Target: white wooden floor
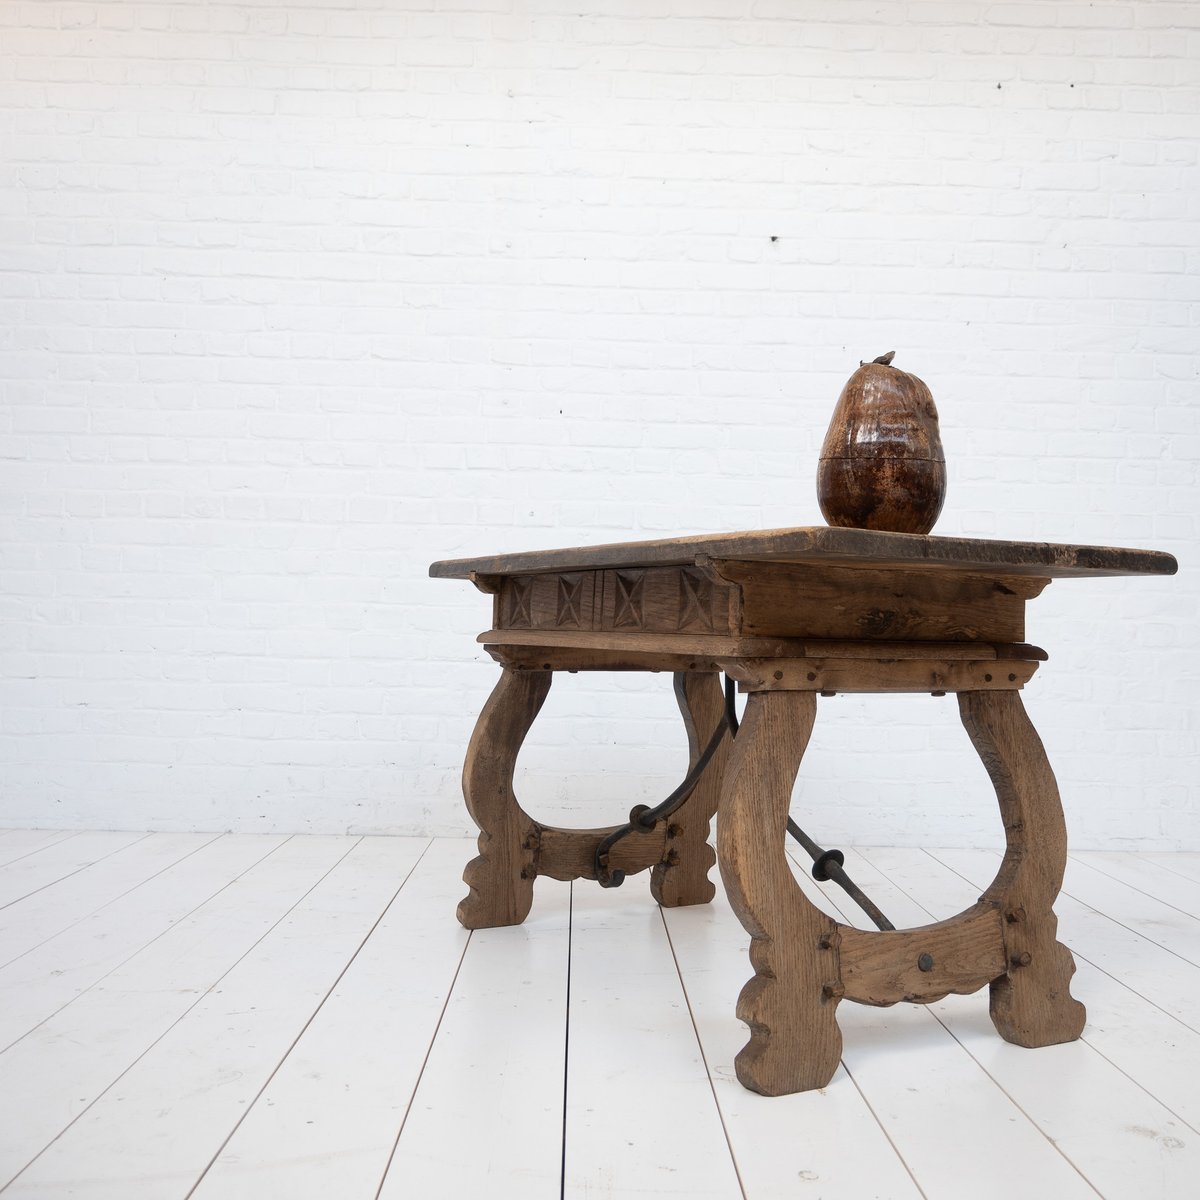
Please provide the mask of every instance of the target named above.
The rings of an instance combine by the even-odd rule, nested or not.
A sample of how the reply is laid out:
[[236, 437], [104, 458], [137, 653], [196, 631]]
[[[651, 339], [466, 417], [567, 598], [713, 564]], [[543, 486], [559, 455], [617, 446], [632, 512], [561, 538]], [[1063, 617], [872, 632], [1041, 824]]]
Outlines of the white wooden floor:
[[[1200, 1197], [1200, 854], [1075, 853], [1058, 908], [1061, 932], [1080, 963], [1073, 990], [1090, 1011], [1082, 1042], [1030, 1052], [999, 1041], [987, 1020], [986, 992], [931, 1006], [841, 1007], [845, 1062], [824, 1092], [767, 1100], [740, 1088], [731, 1062], [746, 1036], [732, 1009], [749, 971], [745, 935], [720, 894], [713, 906], [661, 912], [649, 899], [644, 874], [615, 891], [539, 880], [533, 914], [523, 927], [466, 934], [453, 919], [469, 840], [11, 831], [0, 833], [0, 1194], [15, 1197], [207, 1198], [533, 1200], [567, 1197], [818, 1198]], [[991, 852], [869, 849], [848, 854], [847, 867], [898, 925], [921, 925], [972, 903], [998, 862]], [[836, 891], [826, 902], [853, 919]]]

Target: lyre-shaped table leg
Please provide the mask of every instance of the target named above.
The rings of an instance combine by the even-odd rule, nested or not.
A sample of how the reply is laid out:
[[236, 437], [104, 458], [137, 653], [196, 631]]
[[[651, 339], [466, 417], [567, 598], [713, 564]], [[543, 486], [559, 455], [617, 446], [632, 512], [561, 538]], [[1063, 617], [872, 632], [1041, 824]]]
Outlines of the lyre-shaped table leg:
[[840, 1061], [842, 1041], [835, 1014], [841, 991], [835, 953], [828, 947], [836, 924], [806, 899], [791, 873], [784, 847], [786, 823], [792, 789], [815, 718], [816, 701], [813, 692], [752, 692], [728, 763], [718, 819], [719, 864], [731, 904], [751, 936], [750, 958], [756, 974], [741, 991], [736, 1014], [751, 1028], [751, 1039], [735, 1059], [738, 1078], [749, 1089], [769, 1096], [819, 1088], [830, 1081]]
[[550, 671], [514, 671], [506, 668], [481, 712], [469, 744], [463, 772], [463, 792], [469, 812], [481, 830], [478, 840], [479, 855], [466, 866], [463, 878], [471, 890], [456, 909], [459, 922], [469, 929], [520, 924], [528, 914], [532, 903], [537, 826], [518, 804], [513, 787], [514, 768], [520, 748], [548, 693], [552, 676]]
[[995, 787], [1006, 832], [1007, 850], [997, 878], [982, 898], [1000, 902], [1005, 920], [1005, 946], [1010, 959], [1008, 972], [991, 983], [991, 1017], [1003, 1039], [1030, 1048], [1075, 1040], [1082, 1031], [1086, 1016], [1085, 1007], [1071, 996], [1069, 984], [1076, 967], [1070, 951], [1057, 940], [1057, 920], [1052, 907], [1062, 885], [1067, 853], [1066, 829], [1058, 789], [1042, 743], [1023, 706], [1018, 691], [960, 692], [959, 703], [963, 723]]
[[[651, 891], [655, 900], [666, 907], [709, 903], [715, 895], [715, 887], [709, 877], [716, 855], [708, 841], [711, 822], [717, 810], [723, 777], [733, 737], [728, 735], [705, 768], [690, 798], [669, 818], [666, 843], [667, 861], [654, 867], [651, 876]], [[724, 717], [725, 704], [720, 675], [715, 672], [677, 672], [674, 677], [675, 692], [689, 739], [689, 769], [695, 764]]]

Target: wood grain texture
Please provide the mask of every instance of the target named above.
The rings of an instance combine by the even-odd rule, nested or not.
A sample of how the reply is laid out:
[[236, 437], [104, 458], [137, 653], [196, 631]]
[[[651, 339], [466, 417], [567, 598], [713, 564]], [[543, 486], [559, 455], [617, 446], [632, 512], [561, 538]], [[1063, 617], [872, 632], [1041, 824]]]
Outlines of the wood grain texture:
[[859, 366], [842, 389], [820, 452], [817, 479], [818, 502], [823, 515], [831, 525], [919, 534], [930, 533], [942, 508], [946, 492], [946, 470], [935, 402], [925, 381], [892, 365], [890, 354]]
[[989, 690], [1019, 689], [1030, 679], [1039, 664], [1035, 661], [992, 659], [979, 661], [927, 659], [808, 658], [804, 659], [763, 659], [717, 660], [724, 670], [739, 681], [744, 691], [799, 690], [826, 693], [938, 693]]
[[926, 535], [934, 526], [942, 508], [946, 491], [947, 473], [944, 461], [935, 459], [842, 457], [819, 459], [817, 479], [818, 501], [822, 514], [832, 525]]
[[1008, 966], [998, 904], [982, 902], [946, 921], [895, 931], [864, 931], [848, 926], [839, 927], [835, 941], [845, 999], [882, 1007], [902, 1001], [929, 1003], [950, 994], [971, 994], [1005, 972]]
[[497, 622], [502, 628], [578, 631], [598, 629], [621, 629], [646, 632], [711, 634], [730, 632], [735, 591], [729, 584], [695, 567], [639, 568], [520, 574], [501, 579], [495, 609]]
[[440, 561], [430, 567], [431, 577], [468, 579], [472, 573], [501, 576], [532, 572], [701, 564], [707, 559], [754, 559], [786, 562], [837, 561], [862, 565], [887, 565], [981, 573], [1024, 574], [1054, 578], [1108, 575], [1173, 574], [1179, 569], [1173, 556], [1161, 552], [1113, 547], [930, 536], [833, 527], [803, 527], [702, 535], [638, 542], [627, 542]]
[[1003, 911], [1008, 970], [991, 984], [991, 1015], [998, 1032], [1008, 1041], [1031, 1048], [1078, 1039], [1086, 1021], [1085, 1007], [1070, 995], [1070, 980], [1076, 968], [1070, 951], [1057, 940], [1057, 919], [1052, 908], [1063, 881], [1067, 852], [1066, 829], [1056, 782], [1041, 741], [1016, 692], [965, 692], [958, 695], [962, 721], [995, 786], [1005, 829], [1007, 848], [999, 873], [981, 899], [1000, 902]]
[[[668, 672], [715, 669], [708, 646], [696, 646], [695, 639], [671, 639], [674, 650], [661, 648], [668, 642], [660, 635], [631, 635], [592, 634], [568, 641], [562, 634], [498, 630], [481, 636], [489, 655], [504, 666], [517, 670], [594, 671], [626, 672], [631, 671]], [[727, 645], [732, 639], [713, 639]], [[503, 642], [485, 642], [493, 636]], [[613, 641], [619, 644], [611, 646], [604, 644]]]
[[[835, 1017], [840, 988], [832, 939], [836, 923], [806, 900], [792, 875], [784, 849], [785, 827], [792, 790], [815, 717], [816, 696], [801, 692], [762, 692], [751, 695], [728, 763], [717, 826], [720, 870], [732, 906], [751, 937], [750, 957], [755, 974], [741, 991], [736, 1014], [750, 1026], [751, 1037], [734, 1062], [739, 1080], [750, 1090], [773, 1096], [824, 1087], [838, 1067], [842, 1041]], [[822, 948], [822, 935], [828, 935], [829, 947]]]
[[[481, 714], [469, 746], [462, 780], [468, 809], [480, 828], [479, 855], [469, 863], [463, 875], [471, 890], [459, 907], [458, 919], [470, 929], [519, 924], [530, 911], [534, 879], [541, 874], [561, 881], [596, 878], [595, 855], [598, 845], [620, 826], [574, 829], [542, 825], [523, 810], [514, 794], [513, 776], [517, 754], [548, 693], [553, 672], [535, 656], [528, 669], [507, 666]], [[707, 903], [714, 891], [707, 874], [715, 858], [707, 839], [719, 795], [721, 770], [729, 750], [724, 745], [709, 765], [692, 794], [676, 813], [645, 830], [635, 828], [609, 851], [609, 867], [628, 875], [655, 867], [652, 890], [659, 902], [668, 905]], [[691, 752], [694, 763], [724, 713], [719, 677], [711, 673], [683, 672], [676, 675], [676, 686]], [[521, 660], [519, 656], [497, 655], [503, 661]]]
[[1023, 641], [1025, 602], [1039, 594], [1049, 581], [1047, 577], [989, 575], [821, 564], [793, 564], [714, 560], [713, 569], [741, 590], [741, 611], [733, 631], [743, 636], [798, 637], [802, 638], [1016, 642]]
[[463, 791], [468, 810], [481, 831], [478, 840], [479, 855], [466, 866], [463, 878], [470, 890], [457, 909], [458, 920], [467, 928], [486, 928], [518, 924], [525, 919], [531, 906], [534, 874], [535, 824], [519, 805], [512, 784], [518, 752], [549, 691], [552, 675], [547, 672], [516, 672], [505, 669], [482, 711], [469, 744], [463, 772]]
[[725, 637], [835, 640], [1020, 642], [1024, 638], [1025, 602], [1039, 594], [1050, 580], [1044, 577], [829, 565], [713, 560], [705, 573], [683, 567], [517, 575], [504, 580], [494, 606], [499, 629], [518, 634], [534, 632], [553, 637], [587, 635]]
[[[592, 880], [596, 878], [594, 855], [600, 842], [619, 827], [570, 829], [539, 825], [535, 826], [537, 847], [534, 865], [537, 875], [567, 881], [582, 878]], [[658, 821], [652, 829], [644, 830], [636, 829], [616, 843], [609, 852], [609, 868], [629, 875], [645, 870], [661, 862], [666, 852], [667, 821]]]
[[[849, 1050], [859, 1042], [848, 1016], [869, 1010], [841, 1008], [849, 1065], [868, 1098], [880, 1097], [880, 1115], [928, 1197], [1044, 1198], [1191, 1197], [1200, 1171], [1200, 1142], [1183, 1108], [1169, 1112], [1160, 1103], [1158, 1064], [1183, 1058], [1189, 1066], [1199, 1061], [1185, 1029], [1153, 1009], [1158, 979], [1133, 969], [1125, 976], [1142, 996], [1081, 962], [1079, 977], [1088, 979], [1090, 1022], [1081, 1040], [1031, 1053], [998, 1040], [973, 1003], [949, 999], [926, 1009], [893, 1008], [888, 1050], [851, 1059]], [[977, 881], [974, 886], [938, 863], [942, 853], [911, 848], [868, 850], [869, 863], [852, 852], [846, 862], [854, 877], [899, 923], [916, 924], [974, 901], [995, 873], [1000, 857], [986, 852], [966, 852], [974, 864], [962, 874]], [[981, 1067], [975, 1082], [939, 1071], [941, 1038], [952, 1038], [965, 1064]], [[926, 1031], [905, 1044], [905, 1014], [925, 1019]], [[1108, 998], [1123, 994], [1121, 1016], [1092, 991], [1101, 979]], [[1128, 932], [1098, 913], [1090, 914], [1120, 939]], [[936, 1093], [949, 1102], [940, 1117], [929, 1103]], [[1125, 1062], [1109, 1057], [1112, 1046], [1123, 1045]], [[876, 1090], [880, 1070], [891, 1076], [884, 1088]], [[1012, 1103], [1016, 1119], [1003, 1115], [1003, 1103]], [[987, 1145], [988, 1129], [999, 1139]]]
[[520, 670], [577, 670], [717, 671], [716, 659], [808, 658], [867, 659], [884, 658], [900, 660], [934, 657], [955, 661], [1006, 658], [1047, 661], [1046, 650], [1024, 643], [996, 643], [981, 641], [929, 641], [855, 640], [637, 634], [599, 632], [582, 633], [493, 629], [477, 637], [497, 663]]
[[[733, 742], [732, 736], [728, 734], [706, 767], [690, 797], [668, 821], [664, 861], [652, 869], [651, 891], [654, 899], [666, 908], [709, 903], [715, 894], [715, 886], [708, 876], [717, 856], [708, 840], [712, 821], [717, 811], [723, 777]], [[695, 765], [716, 729], [724, 723], [724, 695], [719, 674], [706, 672], [680, 672], [674, 676], [674, 688], [689, 741], [689, 770]]]

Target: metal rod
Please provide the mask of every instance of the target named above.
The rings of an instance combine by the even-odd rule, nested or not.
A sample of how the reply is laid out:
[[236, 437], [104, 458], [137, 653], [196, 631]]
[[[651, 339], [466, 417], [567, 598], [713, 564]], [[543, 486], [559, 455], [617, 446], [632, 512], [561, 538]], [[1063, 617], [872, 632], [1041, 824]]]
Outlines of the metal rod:
[[[666, 799], [653, 808], [643, 805], [634, 806], [627, 823], [614, 830], [597, 845], [594, 858], [596, 876], [602, 887], [618, 887], [624, 882], [625, 873], [619, 869], [609, 870], [608, 861], [612, 848], [636, 828], [649, 829], [659, 820], [672, 814], [687, 800], [726, 735], [736, 736], [739, 728], [736, 706], [736, 683], [726, 674], [724, 685], [725, 705], [723, 721], [716, 727], [708, 743], [681, 783]], [[819, 882], [832, 881], [844, 890], [880, 930], [895, 930], [894, 926], [843, 870], [844, 855], [839, 849], [824, 850], [788, 815], [787, 832], [800, 843], [814, 861], [812, 874]]]
[[[895, 926], [887, 919], [881, 911], [853, 882], [843, 869], [844, 855], [840, 850], [823, 850], [789, 814], [787, 821], [787, 832], [800, 843], [814, 861], [812, 874], [819, 882], [832, 881], [842, 888], [867, 915], [880, 930], [894, 930]], [[725, 681], [726, 723], [735, 734], [739, 726], [736, 713], [734, 680], [727, 675]]]
[[614, 830], [597, 845], [594, 857], [594, 864], [597, 878], [603, 887], [618, 887], [624, 882], [624, 871], [608, 869], [608, 858], [613, 846], [636, 828], [647, 830], [653, 828], [657, 821], [672, 814], [690, 797], [706, 767], [716, 753], [728, 732], [727, 726], [723, 720], [716, 728], [708, 743], [681, 783], [664, 801], [653, 807], [642, 805], [635, 806], [626, 824]]
[[[877, 929], [896, 929], [890, 921], [842, 868], [847, 856], [839, 850], [824, 850], [788, 815], [787, 822], [787, 831], [804, 847], [812, 861], [812, 877], [819, 883], [829, 881], [838, 885], [871, 919]], [[732, 678], [725, 676], [725, 723], [736, 734], [738, 729], [738, 716], [737, 707], [734, 703], [734, 686]]]
[[843, 868], [844, 856], [840, 850], [834, 849], [826, 851], [814, 842], [789, 815], [787, 822], [787, 830], [804, 848], [814, 860], [812, 876], [820, 882], [829, 881], [836, 883], [866, 914], [879, 930], [895, 930], [894, 926], [881, 911], [850, 878]]

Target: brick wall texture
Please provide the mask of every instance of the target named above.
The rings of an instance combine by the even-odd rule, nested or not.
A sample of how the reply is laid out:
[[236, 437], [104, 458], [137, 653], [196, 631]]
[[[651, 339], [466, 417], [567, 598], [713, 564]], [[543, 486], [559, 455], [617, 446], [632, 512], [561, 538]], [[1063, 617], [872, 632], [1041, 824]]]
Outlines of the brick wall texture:
[[[470, 586], [425, 578], [433, 558], [694, 532], [816, 524], [815, 458], [839, 388], [859, 362], [889, 349], [938, 399], [951, 482], [938, 533], [1131, 545], [1170, 550], [1182, 560], [1177, 578], [1056, 582], [1031, 606], [1028, 636], [1052, 654], [1025, 694], [1058, 773], [1076, 846], [1200, 848], [1197, 602], [1200, 276], [1200, 7], [1192, 3], [795, 0], [322, 0], [209, 2], [6, 0], [0, 6], [0, 822], [13, 826], [466, 833], [458, 776], [471, 725], [497, 670], [473, 642], [490, 610]], [[824, 700], [794, 809], [826, 841], [991, 845], [1000, 831], [987, 779], [957, 721], [954, 699], [842, 697]], [[684, 743], [667, 677], [577, 677], [557, 682], [518, 769], [526, 807], [550, 820], [599, 825], [668, 792], [684, 769]]]

